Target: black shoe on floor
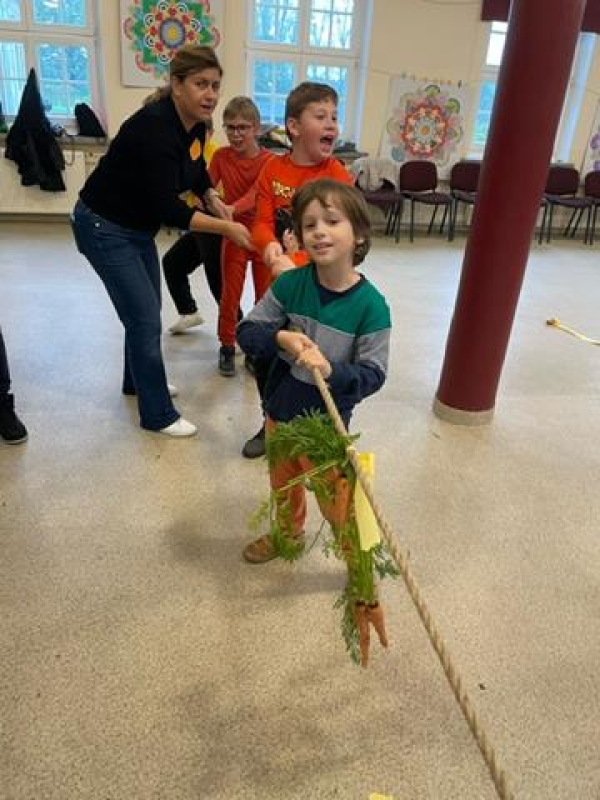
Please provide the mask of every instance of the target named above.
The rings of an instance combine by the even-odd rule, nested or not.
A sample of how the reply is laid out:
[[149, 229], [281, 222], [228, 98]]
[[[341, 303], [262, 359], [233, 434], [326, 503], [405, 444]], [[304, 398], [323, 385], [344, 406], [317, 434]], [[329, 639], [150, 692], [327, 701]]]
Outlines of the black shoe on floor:
[[243, 456], [250, 459], [258, 458], [266, 454], [265, 427], [263, 426], [258, 433], [247, 441], [241, 451]]
[[0, 438], [4, 439], [8, 444], [19, 444], [25, 442], [28, 437], [27, 430], [14, 411], [14, 397], [9, 394], [0, 399]]
[[255, 376], [256, 372], [255, 363], [255, 358], [247, 354], [244, 359], [244, 367], [251, 375]]
[[236, 374], [235, 359], [235, 348], [232, 346], [222, 346], [219, 351], [219, 356], [218, 367], [220, 374], [227, 377], [231, 377]]

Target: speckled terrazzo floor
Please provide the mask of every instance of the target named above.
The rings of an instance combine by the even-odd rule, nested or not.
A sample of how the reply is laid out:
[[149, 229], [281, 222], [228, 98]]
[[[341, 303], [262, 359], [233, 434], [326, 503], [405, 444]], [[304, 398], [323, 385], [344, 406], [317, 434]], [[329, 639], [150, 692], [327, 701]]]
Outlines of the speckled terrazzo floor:
[[[399, 800], [494, 800], [494, 788], [402, 583], [387, 584], [384, 592], [392, 646], [387, 654], [375, 648], [369, 670], [354, 668], [346, 658], [332, 604], [344, 580], [341, 568], [316, 548], [297, 565], [246, 566], [240, 556], [249, 517], [266, 494], [265, 464], [243, 460], [238, 451], [259, 420], [254, 388], [243, 368], [231, 381], [216, 374], [215, 312], [200, 273], [193, 282], [208, 324], [192, 334], [163, 340], [169, 376], [180, 387], [179, 409], [201, 429], [193, 440], [171, 441], [138, 429], [134, 403], [118, 394], [122, 332], [96, 276], [73, 248], [66, 223], [0, 223], [0, 317], [9, 351], [18, 409], [31, 434], [22, 447], [0, 446], [0, 797], [10, 800], [365, 800], [375, 791]], [[395, 322], [389, 383], [355, 415], [364, 448], [376, 451], [376, 490], [484, 725], [517, 798], [530, 800], [597, 800], [600, 796], [600, 625], [599, 446], [600, 350], [543, 325], [551, 315], [598, 337], [600, 251], [560, 240], [532, 252], [491, 426], [459, 428], [435, 419], [431, 412], [459, 275], [464, 237], [452, 244], [433, 238], [395, 245], [379, 236], [367, 272], [389, 297]], [[176, 317], [169, 299], [165, 299], [165, 325]]]

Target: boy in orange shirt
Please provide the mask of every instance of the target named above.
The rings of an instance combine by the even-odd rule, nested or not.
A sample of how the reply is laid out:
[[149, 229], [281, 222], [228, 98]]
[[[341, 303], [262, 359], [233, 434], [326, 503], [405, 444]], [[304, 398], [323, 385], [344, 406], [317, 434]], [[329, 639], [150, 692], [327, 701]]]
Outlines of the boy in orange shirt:
[[[291, 229], [291, 203], [296, 190], [311, 180], [327, 177], [352, 185], [353, 178], [348, 171], [332, 154], [339, 134], [338, 117], [338, 95], [334, 88], [323, 83], [303, 82], [293, 89], [287, 97], [285, 112], [286, 130], [292, 145], [291, 152], [271, 159], [260, 173], [257, 189], [257, 210], [252, 232], [254, 246], [274, 278], [286, 270], [309, 263], [305, 250], [286, 251], [288, 242], [283, 232]], [[248, 458], [256, 458], [265, 454], [265, 430], [264, 422], [259, 432], [245, 443], [241, 453]], [[256, 360], [255, 369], [258, 392], [262, 399], [271, 361]]]
[[[256, 184], [259, 174], [267, 162], [275, 155], [258, 145], [257, 139], [260, 129], [260, 112], [250, 97], [238, 96], [229, 101], [223, 112], [223, 122], [229, 145], [218, 149], [213, 156], [209, 169], [210, 180], [231, 212], [231, 218], [251, 228], [256, 206]], [[221, 344], [218, 364], [220, 373], [227, 377], [235, 375], [235, 331], [246, 274], [247, 262], [251, 262], [256, 304], [270, 285], [271, 274], [258, 252], [249, 253], [224, 239], [221, 254], [221, 270], [222, 288], [219, 306], [218, 335]]]

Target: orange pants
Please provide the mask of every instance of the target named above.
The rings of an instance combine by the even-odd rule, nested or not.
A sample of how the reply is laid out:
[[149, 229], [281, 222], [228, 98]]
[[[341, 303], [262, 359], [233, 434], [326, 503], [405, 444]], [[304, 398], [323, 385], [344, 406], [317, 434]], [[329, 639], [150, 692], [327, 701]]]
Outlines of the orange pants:
[[271, 272], [256, 253], [251, 253], [224, 238], [221, 253], [221, 266], [222, 288], [219, 310], [218, 329], [218, 337], [223, 346], [233, 346], [235, 342], [235, 331], [238, 320], [238, 311], [245, 281], [248, 261], [251, 261], [255, 300], [256, 304], [268, 288], [272, 280]]
[[[352, 497], [347, 488], [347, 482], [336, 468], [332, 468], [328, 474], [321, 475], [321, 479], [331, 482], [331, 490], [332, 500], [316, 497], [322, 515], [335, 529], [346, 522], [352, 506]], [[278, 520], [282, 530], [293, 536], [304, 531], [307, 509], [305, 488], [301, 483], [277, 494]], [[313, 469], [313, 463], [305, 456], [301, 455], [296, 458], [283, 461], [269, 467], [271, 489], [280, 490], [294, 479]], [[267, 416], [266, 423], [267, 438], [276, 427], [277, 423]], [[340, 504], [340, 496], [344, 496]]]

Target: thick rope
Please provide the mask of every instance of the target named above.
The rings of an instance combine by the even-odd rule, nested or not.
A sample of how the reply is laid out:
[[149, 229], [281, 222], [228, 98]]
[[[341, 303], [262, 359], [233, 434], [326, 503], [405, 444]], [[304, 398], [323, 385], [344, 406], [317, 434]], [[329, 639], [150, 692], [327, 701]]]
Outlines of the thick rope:
[[600, 346], [600, 340], [594, 339], [585, 335], [562, 323], [557, 318], [551, 318], [546, 321], [546, 325], [554, 327], [567, 333], [582, 341], [589, 343], [593, 345]]
[[[348, 457], [355, 471], [359, 482], [371, 506], [386, 544], [399, 571], [440, 662], [451, 688], [486, 763], [498, 795], [501, 800], [514, 800], [514, 796], [508, 788], [505, 773], [499, 767], [494, 749], [481, 725], [446, 646], [433, 620], [410, 569], [406, 558], [402, 552], [392, 531], [375, 499], [370, 480], [360, 464], [356, 450], [352, 445], [347, 448]], [[320, 372], [314, 368], [313, 375], [335, 427], [340, 435], [347, 437], [348, 433], [329, 390]]]

